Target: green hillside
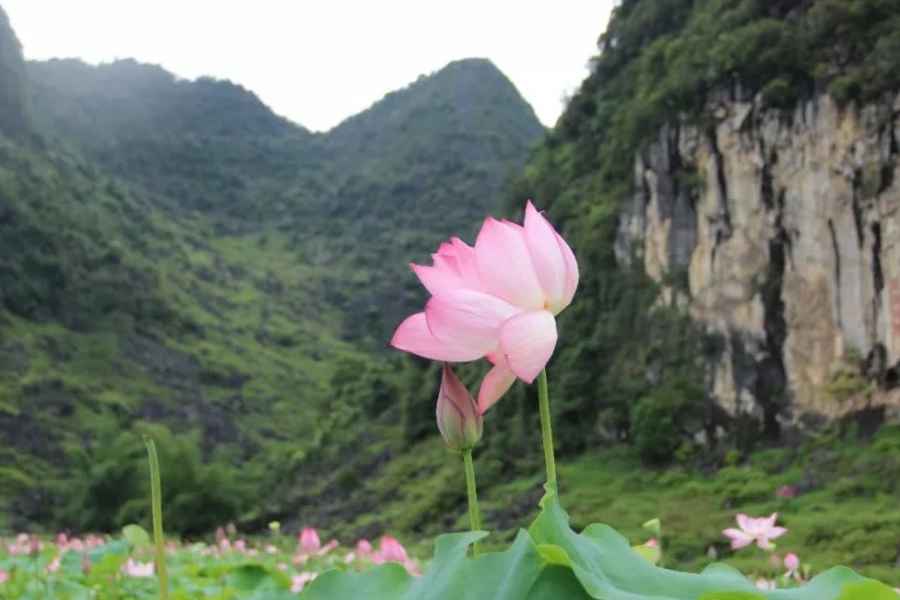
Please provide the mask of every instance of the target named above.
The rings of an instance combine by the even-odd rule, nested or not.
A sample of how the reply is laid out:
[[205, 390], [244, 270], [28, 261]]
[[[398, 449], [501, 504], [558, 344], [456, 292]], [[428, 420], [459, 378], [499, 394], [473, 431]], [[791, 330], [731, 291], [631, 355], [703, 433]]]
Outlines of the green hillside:
[[[163, 440], [170, 528], [198, 534], [231, 517], [249, 523], [293, 515], [319, 474], [332, 474], [341, 454], [369, 430], [365, 420], [381, 418], [400, 439], [401, 410], [392, 392], [405, 361], [381, 355], [389, 331], [418, 297], [405, 265], [412, 255], [425, 256], [439, 238], [472, 226], [497, 204], [503, 183], [520, 168], [543, 129], [509, 81], [486, 60], [461, 61], [396, 92], [328, 134], [313, 134], [275, 115], [250, 92], [223, 80], [180, 81], [160, 68], [126, 61], [94, 67], [70, 60], [24, 64], [14, 35], [6, 29], [0, 43], [16, 50], [5, 70], [18, 78], [3, 80], [21, 104], [0, 116], [0, 368], [1, 522], [107, 530], [146, 514], [146, 501], [137, 434], [149, 427]], [[26, 124], [33, 138], [20, 138]]]

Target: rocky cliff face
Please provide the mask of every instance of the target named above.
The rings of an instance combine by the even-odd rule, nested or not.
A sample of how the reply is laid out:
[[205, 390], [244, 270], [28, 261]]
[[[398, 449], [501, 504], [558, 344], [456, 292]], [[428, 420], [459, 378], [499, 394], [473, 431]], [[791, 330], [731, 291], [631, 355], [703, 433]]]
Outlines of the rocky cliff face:
[[715, 401], [733, 417], [748, 417], [772, 435], [785, 426], [814, 427], [827, 419], [869, 408], [900, 406], [900, 96], [882, 105], [841, 108], [825, 96], [802, 104], [791, 113], [763, 109], [758, 102], [722, 102], [707, 126], [679, 124], [663, 128], [656, 140], [636, 157], [634, 166], [635, 196], [624, 206], [616, 248], [621, 261], [641, 260], [647, 272], [664, 286], [663, 300], [684, 306], [721, 344], [718, 359], [708, 366], [708, 384]]

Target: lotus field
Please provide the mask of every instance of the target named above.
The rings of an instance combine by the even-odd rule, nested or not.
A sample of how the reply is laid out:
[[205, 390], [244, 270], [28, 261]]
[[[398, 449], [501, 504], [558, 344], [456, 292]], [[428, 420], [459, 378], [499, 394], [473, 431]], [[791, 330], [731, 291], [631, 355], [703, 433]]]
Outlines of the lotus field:
[[[322, 544], [315, 529], [305, 528], [297, 540], [283, 536], [274, 522], [270, 534], [256, 541], [251, 541], [237, 533], [232, 525], [217, 531], [215, 540], [208, 543], [178, 543], [171, 541], [165, 544], [166, 562], [172, 584], [172, 598], [294, 598], [323, 571], [334, 569], [358, 571], [390, 561], [396, 562], [412, 574], [419, 574], [420, 568], [397, 539], [385, 535], [375, 545], [362, 539], [352, 548], [341, 547], [335, 540]], [[115, 538], [95, 535], [69, 537], [64, 532], [49, 540], [42, 540], [37, 535], [23, 533], [0, 543], [0, 598], [104, 599], [153, 598], [158, 597], [158, 577], [150, 535], [142, 528], [131, 525]]]
[[[734, 526], [721, 531], [735, 552], [756, 552], [757, 566], [749, 574], [715, 563], [698, 574], [681, 573], [657, 566], [665, 561], [664, 525], [655, 518], [644, 525], [649, 539], [635, 546], [607, 525], [591, 524], [580, 533], [573, 531], [563, 505], [566, 495], [557, 485], [548, 378], [545, 369], [558, 344], [557, 318], [574, 300], [579, 280], [578, 263], [572, 250], [537, 208], [527, 203], [523, 225], [487, 218], [473, 247], [457, 238], [440, 245], [431, 265], [412, 265], [430, 296], [423, 310], [402, 321], [391, 341], [394, 348], [444, 363], [435, 414], [437, 426], [447, 446], [459, 453], [465, 474], [470, 531], [444, 534], [434, 542], [434, 557], [420, 562], [411, 558], [398, 540], [387, 535], [373, 544], [363, 539], [346, 548], [336, 540], [323, 544], [314, 529], [303, 529], [296, 538], [282, 536], [277, 522], [251, 542], [231, 527], [217, 531], [214, 543], [182, 544], [166, 541], [162, 522], [161, 485], [166, 475], [160, 473], [153, 440], [147, 439], [152, 491], [153, 535], [136, 526], [127, 526], [116, 539], [94, 536], [73, 539], [61, 534], [51, 541], [25, 533], [0, 544], [0, 598], [121, 599], [168, 598], [352, 600], [898, 600], [895, 589], [838, 566], [817, 573], [790, 549], [788, 529], [779, 523], [778, 515], [735, 515]], [[517, 381], [537, 385], [546, 481], [536, 520], [523, 526], [507, 549], [487, 550], [481, 544], [499, 545], [482, 526], [472, 450], [495, 424], [484, 425], [490, 411]], [[457, 377], [450, 363], [484, 360], [491, 364], [475, 398]], [[787, 487], [778, 490], [779, 497], [788, 498], [793, 492]]]

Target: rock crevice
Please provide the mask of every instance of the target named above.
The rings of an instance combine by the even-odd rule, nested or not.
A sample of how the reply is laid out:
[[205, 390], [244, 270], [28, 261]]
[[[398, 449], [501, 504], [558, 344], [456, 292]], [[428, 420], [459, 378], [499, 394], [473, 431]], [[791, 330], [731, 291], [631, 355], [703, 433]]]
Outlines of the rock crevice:
[[[900, 128], [900, 94], [892, 102], [860, 107], [840, 107], [826, 95], [803, 103], [791, 113], [767, 109], [758, 100], [717, 105], [713, 124], [700, 128], [689, 123], [669, 124], [635, 159], [633, 197], [623, 205], [616, 248], [622, 262], [637, 259], [668, 295], [682, 291], [689, 313], [711, 333], [725, 340], [724, 350], [710, 367], [711, 395], [731, 418], [756, 418], [762, 432], [776, 436], [784, 426], [806, 428], [858, 410], [900, 406], [900, 390], [887, 384], [893, 370], [900, 367], [900, 162], [897, 139]], [[686, 290], [673, 290], [673, 276], [686, 271]]]

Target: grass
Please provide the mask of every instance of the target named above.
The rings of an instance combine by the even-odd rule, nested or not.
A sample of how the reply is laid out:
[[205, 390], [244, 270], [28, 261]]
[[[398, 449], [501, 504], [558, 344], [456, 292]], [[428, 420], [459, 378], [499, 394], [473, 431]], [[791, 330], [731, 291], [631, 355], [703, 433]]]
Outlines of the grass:
[[[594, 522], [609, 524], [638, 545], [651, 536], [641, 526], [652, 517], [662, 519], [663, 565], [681, 570], [698, 571], [711, 562], [722, 561], [748, 573], [759, 563], [759, 554], [745, 550], [733, 552], [720, 530], [733, 526], [738, 511], [757, 517], [779, 512], [779, 521], [789, 532], [777, 541], [778, 553], [795, 552], [817, 572], [836, 565], [846, 565], [863, 574], [894, 585], [900, 584], [900, 571], [896, 566], [900, 536], [900, 488], [897, 477], [900, 467], [900, 425], [884, 425], [871, 443], [858, 442], [851, 436], [824, 436], [809, 440], [799, 448], [765, 450], [750, 456], [745, 462], [709, 473], [683, 466], [661, 469], [646, 468], [627, 447], [591, 451], [573, 460], [558, 461], [561, 500], [576, 531]], [[537, 475], [498, 485], [482, 482], [487, 529], [493, 528], [491, 514], [510, 506], [510, 501], [539, 488], [542, 479]], [[795, 498], [780, 499], [776, 492], [784, 484], [796, 489]], [[499, 538], [510, 539], [515, 527], [501, 529]]]

